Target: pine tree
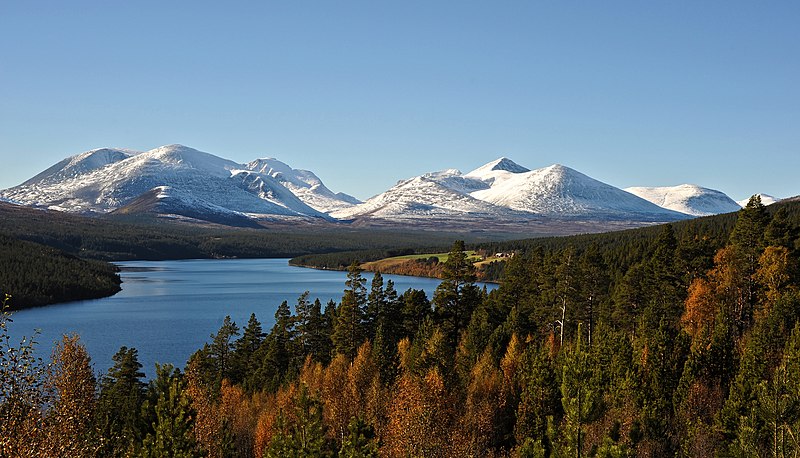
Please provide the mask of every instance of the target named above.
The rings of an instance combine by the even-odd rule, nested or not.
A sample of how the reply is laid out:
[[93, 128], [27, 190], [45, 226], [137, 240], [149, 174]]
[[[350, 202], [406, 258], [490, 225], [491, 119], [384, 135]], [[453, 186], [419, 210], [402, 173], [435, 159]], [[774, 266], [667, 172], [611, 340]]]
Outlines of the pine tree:
[[354, 417], [348, 425], [348, 430], [349, 434], [343, 442], [338, 456], [342, 458], [379, 458], [377, 439], [376, 440], [374, 429], [369, 425], [360, 417]]
[[471, 316], [480, 299], [480, 292], [474, 283], [476, 278], [474, 265], [468, 259], [463, 241], [457, 240], [454, 244], [443, 267], [443, 280], [435, 290], [433, 300], [436, 316], [443, 328], [451, 347], [455, 347], [460, 332], [467, 327]]
[[254, 370], [256, 365], [255, 356], [264, 340], [265, 336], [261, 324], [257, 319], [255, 314], [251, 314], [246, 327], [245, 327], [241, 337], [233, 344], [234, 351], [231, 360], [231, 378], [233, 383], [241, 383], [250, 372]]
[[313, 303], [308, 300], [310, 292], [305, 290], [298, 298], [295, 308], [294, 324], [296, 332], [297, 348], [297, 352], [298, 356], [304, 359], [307, 354], [311, 353], [312, 349], [311, 342], [312, 329], [313, 323], [312, 324]]
[[142, 366], [138, 360], [138, 351], [134, 348], [123, 347], [112, 357], [114, 364], [101, 379], [96, 413], [98, 423], [106, 440], [105, 455], [118, 456], [135, 443], [141, 442], [147, 427], [141, 415], [141, 406], [145, 399], [145, 391], [146, 385], [143, 381], [144, 374], [141, 370]]
[[193, 431], [194, 413], [189, 399], [185, 392], [185, 382], [182, 376], [169, 365], [161, 366], [157, 365], [156, 370], [158, 375], [153, 385], [157, 399], [154, 408], [155, 419], [152, 425], [152, 432], [143, 440], [142, 453], [142, 458], [191, 458], [199, 455]]
[[559, 331], [559, 345], [563, 347], [565, 333], [568, 323], [576, 319], [576, 311], [572, 310], [579, 301], [578, 286], [579, 274], [575, 252], [573, 248], [569, 246], [561, 255], [561, 262], [557, 268], [555, 273], [556, 283], [557, 305], [557, 317], [556, 321]]
[[402, 318], [402, 337], [412, 337], [418, 330], [425, 320], [431, 313], [431, 304], [423, 290], [416, 290], [410, 288], [403, 293], [400, 298], [402, 304], [401, 308]]
[[279, 417], [278, 433], [274, 436], [265, 455], [267, 457], [290, 457], [305, 458], [330, 456], [325, 437], [324, 425], [322, 419], [322, 405], [318, 400], [310, 396], [306, 385], [301, 385], [294, 412], [294, 422], [287, 424], [286, 417], [281, 413]]
[[366, 290], [364, 285], [366, 281], [361, 275], [362, 271], [355, 262], [349, 267], [344, 295], [336, 315], [336, 324], [334, 328], [332, 338], [336, 352], [345, 355], [349, 358], [354, 358], [358, 348], [367, 336], [364, 324], [364, 308], [366, 304]]
[[380, 321], [387, 303], [386, 293], [384, 289], [384, 283], [383, 278], [380, 272], [375, 272], [371, 285], [370, 291], [367, 297], [367, 302], [365, 312], [365, 328], [368, 339], [373, 340], [375, 333], [375, 329]]
[[579, 325], [578, 334], [574, 350], [568, 353], [564, 362], [561, 384], [562, 405], [564, 410], [566, 446], [568, 450], [574, 451], [574, 455], [581, 458], [585, 444], [585, 436], [584, 429], [586, 424], [596, 419], [601, 408], [602, 394], [599, 377], [599, 372], [595, 370], [588, 353], [582, 346]]
[[332, 347], [331, 338], [331, 330], [326, 315], [322, 313], [321, 302], [317, 298], [310, 308], [308, 325], [309, 347], [310, 345], [309, 353], [313, 355], [314, 359], [320, 362], [325, 363], [329, 362]]
[[217, 385], [225, 378], [230, 378], [231, 374], [231, 360], [234, 348], [235, 337], [239, 335], [239, 327], [232, 321], [230, 316], [225, 316], [223, 323], [217, 333], [211, 335], [212, 341], [209, 347], [210, 351], [208, 355], [215, 373], [215, 381]]
[[597, 245], [593, 244], [582, 255], [579, 262], [579, 270], [581, 277], [581, 293], [583, 304], [583, 310], [581, 315], [587, 324], [587, 342], [590, 347], [593, 342], [596, 319], [600, 303], [604, 300], [608, 289], [608, 284], [607, 267], [600, 254]]

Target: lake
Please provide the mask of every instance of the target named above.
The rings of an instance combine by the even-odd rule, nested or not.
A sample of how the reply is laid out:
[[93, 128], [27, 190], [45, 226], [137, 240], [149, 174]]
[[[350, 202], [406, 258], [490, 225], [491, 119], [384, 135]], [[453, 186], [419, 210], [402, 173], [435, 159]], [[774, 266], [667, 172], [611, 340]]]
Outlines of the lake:
[[[37, 338], [40, 357], [48, 358], [53, 343], [66, 333], [78, 333], [91, 355], [96, 372], [103, 373], [113, 364], [111, 358], [121, 346], [136, 347], [147, 377], [154, 375], [154, 363], [171, 363], [182, 369], [191, 354], [202, 347], [219, 328], [227, 314], [241, 327], [245, 325], [251, 313], [255, 313], [266, 333], [273, 326], [275, 310], [282, 301], [288, 301], [293, 310], [297, 299], [305, 290], [310, 291], [310, 299], [319, 298], [323, 305], [331, 299], [340, 302], [347, 273], [288, 266], [288, 259], [236, 259], [232, 260], [132, 261], [116, 263], [121, 269], [122, 291], [109, 298], [58, 304], [15, 312], [9, 326], [13, 344], [17, 344], [23, 335], [30, 336], [36, 327], [42, 332]], [[392, 279], [399, 294], [410, 288], [423, 289], [430, 298], [440, 280], [418, 277], [384, 275], [384, 281]], [[373, 273], [364, 272], [368, 290]], [[486, 285], [491, 289], [497, 285]]]

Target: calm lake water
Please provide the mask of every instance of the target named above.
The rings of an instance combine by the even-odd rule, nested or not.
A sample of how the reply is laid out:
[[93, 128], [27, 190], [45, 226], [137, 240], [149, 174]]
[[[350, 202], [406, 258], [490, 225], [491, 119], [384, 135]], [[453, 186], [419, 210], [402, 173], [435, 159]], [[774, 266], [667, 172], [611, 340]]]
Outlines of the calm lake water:
[[[274, 323], [274, 312], [284, 299], [293, 307], [299, 295], [308, 289], [311, 299], [319, 298], [323, 305], [330, 299], [340, 302], [346, 276], [345, 272], [316, 270], [289, 266], [287, 258], [286, 259], [136, 261], [116, 263], [121, 267], [122, 291], [109, 298], [60, 304], [14, 312], [9, 330], [17, 343], [22, 336], [31, 336], [33, 329], [39, 329], [39, 354], [43, 357], [49, 356], [53, 343], [66, 333], [78, 333], [90, 353], [96, 372], [104, 372], [112, 365], [111, 357], [121, 346], [136, 347], [148, 378], [154, 374], [154, 363], [171, 363], [182, 369], [191, 354], [200, 348], [221, 325], [225, 316], [229, 314], [240, 327], [246, 324], [251, 313], [255, 313], [266, 333]], [[424, 289], [430, 298], [440, 280], [416, 277], [384, 275], [384, 281], [391, 279], [400, 293], [410, 288]], [[364, 272], [368, 288], [373, 274]]]

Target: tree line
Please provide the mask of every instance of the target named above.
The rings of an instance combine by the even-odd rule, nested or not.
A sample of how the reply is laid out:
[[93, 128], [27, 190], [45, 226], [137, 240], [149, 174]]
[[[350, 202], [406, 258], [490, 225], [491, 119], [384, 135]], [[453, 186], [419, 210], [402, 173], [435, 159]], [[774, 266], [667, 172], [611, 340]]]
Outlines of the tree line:
[[[292, 306], [285, 302], [276, 311], [274, 325], [266, 332], [255, 315], [241, 328], [229, 318], [191, 358], [183, 372], [159, 367], [157, 377], [145, 385], [134, 349], [121, 348], [110, 371], [96, 382], [88, 376], [69, 379], [87, 390], [59, 390], [44, 404], [20, 387], [5, 392], [2, 405], [5, 447], [22, 447], [27, 429], [14, 412], [34, 412], [43, 444], [63, 429], [59, 406], [75, 402], [71, 393], [92, 393], [79, 398], [87, 411], [76, 426], [86, 456], [350, 456], [514, 456], [518, 457], [739, 456], [796, 456], [800, 451], [800, 307], [798, 249], [800, 227], [789, 211], [768, 212], [755, 197], [718, 239], [701, 232], [677, 230], [672, 224], [648, 229], [657, 233], [624, 246], [582, 243], [522, 248], [506, 264], [501, 285], [490, 293], [476, 286], [474, 268], [466, 259], [463, 242], [455, 242], [444, 266], [444, 279], [430, 299], [421, 290], [398, 291], [378, 273], [368, 282], [356, 264], [350, 266], [341, 301], [322, 304], [303, 293]], [[42, 385], [58, 387], [57, 371], [49, 371]], [[57, 349], [51, 368], [63, 366], [64, 350]]]

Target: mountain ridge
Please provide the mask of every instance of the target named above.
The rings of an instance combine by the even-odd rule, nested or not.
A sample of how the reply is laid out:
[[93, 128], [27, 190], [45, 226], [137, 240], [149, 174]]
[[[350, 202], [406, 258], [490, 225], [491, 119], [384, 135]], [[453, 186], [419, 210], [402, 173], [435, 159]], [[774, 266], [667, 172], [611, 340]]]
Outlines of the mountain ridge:
[[[223, 224], [250, 225], [250, 220], [283, 218], [300, 221], [314, 219], [332, 222], [377, 221], [401, 224], [470, 224], [493, 226], [539, 224], [548, 220], [608, 222], [616, 221], [644, 224], [670, 221], [733, 210], [734, 201], [721, 192], [692, 185], [682, 185], [676, 187], [619, 189], [561, 164], [556, 164], [532, 170], [502, 156], [466, 173], [453, 169], [425, 173], [402, 180], [388, 190], [362, 202], [347, 194], [330, 190], [314, 172], [294, 168], [276, 158], [264, 156], [246, 163], [239, 163], [182, 145], [172, 144], [144, 151], [115, 148], [98, 148], [66, 158], [17, 186], [0, 191], [0, 199], [32, 206], [79, 213], [126, 214], [141, 212], [197, 218]], [[702, 207], [684, 191], [682, 206], [667, 202], [664, 193], [682, 186], [703, 191], [707, 201], [713, 196], [726, 205]], [[660, 200], [652, 196], [661, 193]]]

